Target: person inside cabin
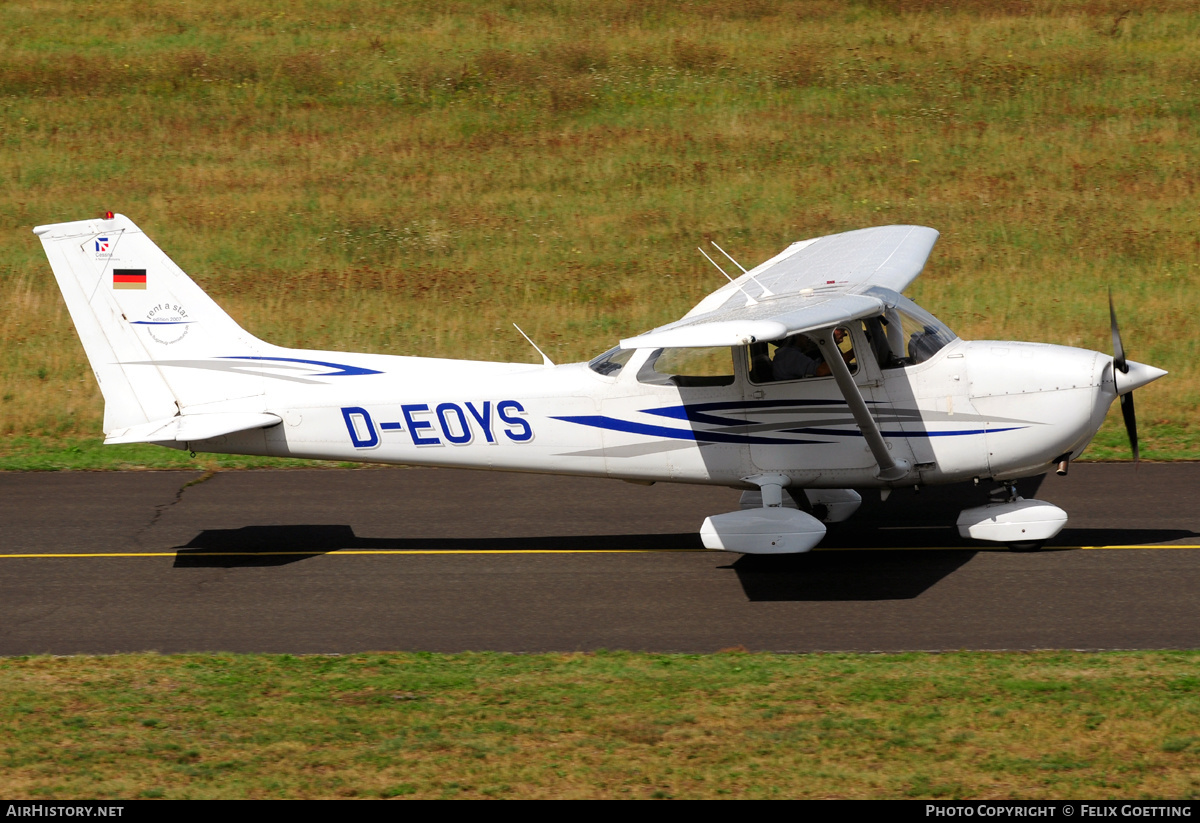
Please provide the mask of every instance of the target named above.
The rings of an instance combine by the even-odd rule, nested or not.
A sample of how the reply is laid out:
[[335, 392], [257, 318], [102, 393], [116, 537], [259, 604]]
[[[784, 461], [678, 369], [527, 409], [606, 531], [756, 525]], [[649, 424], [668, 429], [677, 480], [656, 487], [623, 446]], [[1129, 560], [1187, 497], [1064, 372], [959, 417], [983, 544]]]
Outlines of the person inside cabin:
[[772, 362], [772, 373], [774, 381], [793, 380], [828, 375], [830, 370], [815, 342], [803, 334], [794, 334], [781, 341], [774, 354]]
[[[795, 334], [781, 341], [772, 359], [772, 375], [774, 381], [792, 380], [831, 375], [831, 370], [815, 341], [803, 334]], [[834, 342], [840, 346], [846, 338], [847, 331], [841, 327], [833, 329]], [[853, 351], [843, 352], [843, 359], [849, 364], [853, 359]]]

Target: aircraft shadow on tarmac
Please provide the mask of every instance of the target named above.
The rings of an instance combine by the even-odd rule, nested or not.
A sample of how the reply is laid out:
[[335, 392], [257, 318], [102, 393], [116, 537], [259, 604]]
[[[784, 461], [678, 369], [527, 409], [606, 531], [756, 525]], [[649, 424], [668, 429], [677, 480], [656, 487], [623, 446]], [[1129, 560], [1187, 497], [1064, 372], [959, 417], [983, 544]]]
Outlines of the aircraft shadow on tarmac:
[[[749, 601], [868, 601], [914, 599], [971, 560], [980, 551], [1004, 551], [1004, 547], [987, 547], [959, 537], [955, 528], [915, 526], [872, 528], [833, 526], [819, 551], [796, 555], [763, 556], [743, 555], [722, 569], [734, 570]], [[364, 538], [356, 536], [350, 525], [279, 525], [205, 530], [177, 550], [175, 568], [215, 567], [220, 568], [280, 566], [344, 550], [501, 553], [516, 552], [589, 552], [702, 551], [697, 533], [486, 538]], [[1193, 531], [1173, 529], [1079, 529], [1066, 529], [1044, 550], [1071, 549], [1081, 546], [1160, 544], [1200, 537]]]
[[749, 601], [868, 601], [913, 599], [972, 559], [977, 551], [965, 547], [961, 550], [913, 551], [882, 551], [870, 550], [835, 552], [815, 552], [801, 555], [759, 556], [745, 555], [730, 566], [736, 573]]
[[[972, 559], [979, 551], [1008, 551], [1004, 546], [985, 546], [958, 536], [956, 529], [939, 528], [871, 529], [858, 528], [844, 531], [831, 530], [822, 548], [858, 549], [853, 551], [818, 551], [797, 555], [744, 555], [732, 565], [750, 601], [859, 601], [913, 599]], [[1174, 529], [1079, 529], [1066, 529], [1053, 541], [1044, 547], [1044, 552], [1071, 551], [1083, 546], [1112, 546], [1161, 544], [1196, 537], [1196, 532]]]
[[1044, 548], [1048, 551], [1060, 547], [1070, 548], [1092, 546], [1143, 546], [1184, 541], [1193, 545], [1200, 534], [1194, 531], [1181, 529], [1126, 529], [1104, 528], [1071, 528], [1067, 527]]
[[667, 534], [563, 536], [497, 538], [363, 538], [356, 536], [350, 525], [279, 525], [206, 530], [201, 532], [185, 546], [177, 547], [175, 567], [214, 567], [279, 566], [342, 550], [374, 551], [467, 552], [491, 553], [528, 552], [590, 552], [701, 551], [703, 547], [697, 533]]
[[[280, 525], [204, 530], [176, 552], [175, 568], [215, 567], [220, 568], [281, 566], [345, 550], [502, 553], [509, 552], [588, 552], [703, 551], [697, 533], [490, 538], [364, 538], [356, 536], [350, 525]], [[722, 568], [735, 570], [749, 600], [876, 600], [913, 598], [970, 560], [976, 549], [966, 546], [960, 551], [836, 551], [784, 556], [743, 556]], [[868, 546], [945, 546], [956, 533], [943, 529], [872, 530], [831, 531], [830, 548]]]
[[[698, 533], [485, 538], [358, 538], [350, 525], [315, 525], [274, 525], [205, 530], [177, 551], [176, 567], [281, 566], [338, 550], [421, 551], [594, 551], [703, 550]], [[987, 488], [965, 483], [923, 490], [896, 489], [885, 506], [877, 492], [865, 492], [862, 507], [851, 523], [832, 526], [822, 547], [958, 546], [978, 549], [978, 544], [960, 540], [952, 526], [959, 510], [967, 505], [979, 505], [990, 500]], [[1044, 478], [1038, 477], [1017, 482], [1021, 494], [1032, 498]]]

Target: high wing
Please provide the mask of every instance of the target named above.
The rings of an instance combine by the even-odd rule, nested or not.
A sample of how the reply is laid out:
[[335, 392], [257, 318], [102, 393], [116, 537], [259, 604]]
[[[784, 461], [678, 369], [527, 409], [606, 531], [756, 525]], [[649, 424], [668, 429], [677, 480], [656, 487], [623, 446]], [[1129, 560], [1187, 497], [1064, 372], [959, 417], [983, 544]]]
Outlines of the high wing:
[[899, 293], [919, 275], [940, 233], [922, 226], [897, 225], [858, 230], [799, 242], [706, 297], [682, 319], [635, 337], [621, 340], [620, 348], [732, 346], [777, 339], [882, 313], [889, 293]]

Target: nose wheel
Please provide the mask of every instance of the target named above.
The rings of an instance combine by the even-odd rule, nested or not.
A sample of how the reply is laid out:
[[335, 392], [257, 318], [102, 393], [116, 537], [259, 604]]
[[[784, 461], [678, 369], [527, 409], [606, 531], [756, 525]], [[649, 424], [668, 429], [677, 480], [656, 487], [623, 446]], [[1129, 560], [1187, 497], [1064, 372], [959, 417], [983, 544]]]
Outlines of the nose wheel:
[[986, 505], [963, 510], [957, 521], [960, 536], [980, 540], [1004, 544], [1013, 552], [1037, 552], [1046, 541], [1058, 534], [1067, 523], [1067, 515], [1063, 510], [1045, 501], [1021, 498], [1014, 483], [1005, 483], [993, 493], [993, 502]]

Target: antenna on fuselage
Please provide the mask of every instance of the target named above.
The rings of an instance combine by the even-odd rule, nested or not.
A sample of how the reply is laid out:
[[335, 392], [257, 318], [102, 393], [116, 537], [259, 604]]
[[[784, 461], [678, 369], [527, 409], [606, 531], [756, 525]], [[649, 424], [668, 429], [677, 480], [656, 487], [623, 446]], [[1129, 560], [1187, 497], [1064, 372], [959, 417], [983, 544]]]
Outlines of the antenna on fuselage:
[[[745, 274], [749, 275], [749, 272], [736, 260], [727, 252], [714, 241], [710, 241], [714, 247], [718, 249], [721, 253], [737, 266]], [[752, 275], [750, 275], [751, 280], [760, 286], [764, 297], [769, 297], [776, 296], [769, 289]]]
[[741, 286], [738, 285], [734, 279], [728, 274], [701, 248], [697, 246], [697, 250], [732, 283], [747, 297], [749, 304], [753, 305], [757, 305], [758, 301], [748, 292]]
[[524, 331], [514, 322], [513, 325], [517, 330], [538, 353], [543, 358], [543, 365], [553, 367], [555, 364], [550, 359]]

